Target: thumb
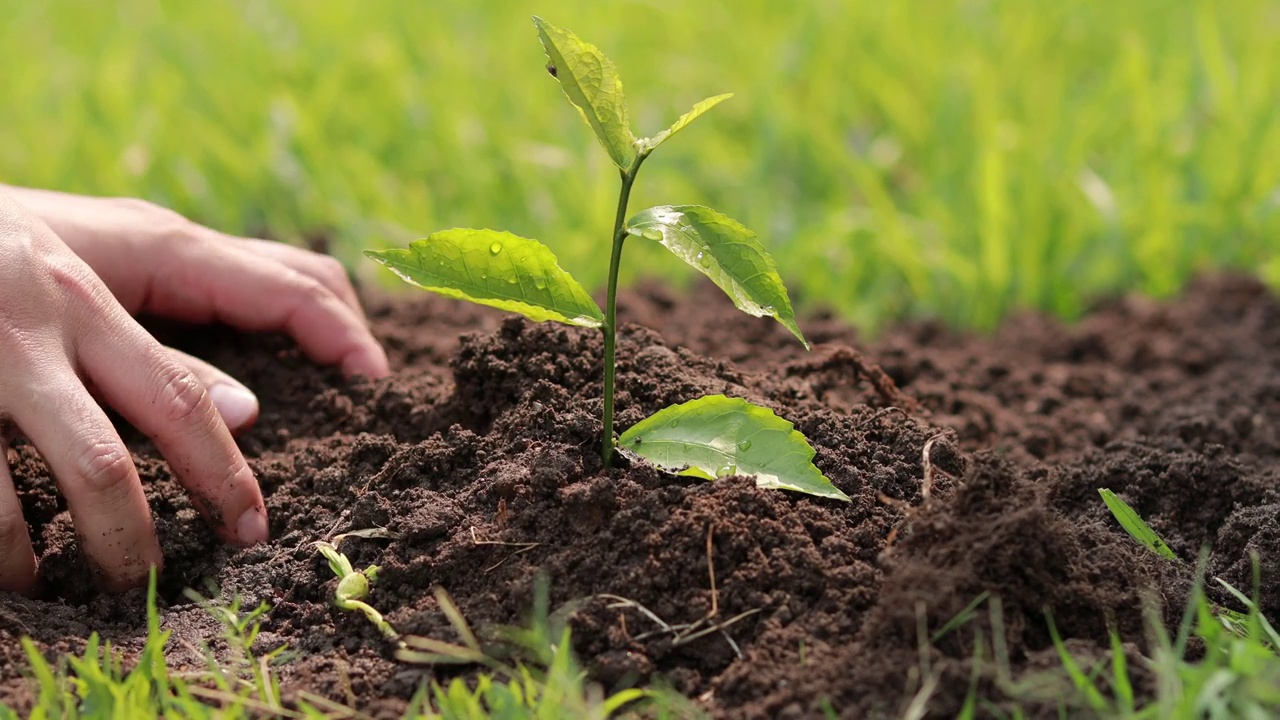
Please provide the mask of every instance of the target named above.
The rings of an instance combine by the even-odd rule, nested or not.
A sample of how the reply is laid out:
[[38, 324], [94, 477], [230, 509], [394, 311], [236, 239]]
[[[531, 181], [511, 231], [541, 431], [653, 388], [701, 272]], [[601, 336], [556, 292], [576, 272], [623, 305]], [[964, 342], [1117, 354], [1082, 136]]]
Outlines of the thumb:
[[206, 388], [214, 405], [231, 432], [236, 436], [249, 429], [257, 419], [259, 411], [259, 405], [256, 397], [250, 390], [227, 374], [205, 361], [175, 349], [165, 348], [169, 353], [192, 372]]

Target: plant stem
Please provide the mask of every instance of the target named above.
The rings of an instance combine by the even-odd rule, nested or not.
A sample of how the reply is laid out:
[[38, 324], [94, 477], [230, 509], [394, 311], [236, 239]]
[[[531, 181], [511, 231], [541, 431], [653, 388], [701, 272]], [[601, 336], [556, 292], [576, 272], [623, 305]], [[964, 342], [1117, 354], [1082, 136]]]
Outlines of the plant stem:
[[612, 466], [614, 447], [613, 427], [614, 410], [616, 330], [616, 302], [617, 284], [623, 247], [627, 234], [624, 228], [629, 197], [637, 172], [647, 153], [639, 153], [629, 169], [621, 171], [621, 186], [614, 227], [607, 291], [605, 323], [602, 328], [604, 336], [604, 369], [602, 450], [601, 455], [603, 465], [607, 468]]

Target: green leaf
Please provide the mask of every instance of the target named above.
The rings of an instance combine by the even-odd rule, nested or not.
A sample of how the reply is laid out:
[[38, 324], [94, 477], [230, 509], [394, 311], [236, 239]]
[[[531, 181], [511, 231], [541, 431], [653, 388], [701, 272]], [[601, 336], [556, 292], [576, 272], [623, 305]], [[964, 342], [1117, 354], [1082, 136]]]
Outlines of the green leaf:
[[759, 487], [792, 490], [834, 499], [849, 500], [812, 463], [815, 451], [793, 425], [766, 408], [722, 395], [712, 395], [663, 409], [629, 429], [619, 439], [619, 448], [625, 452], [645, 459], [665, 470], [708, 480], [731, 475], [754, 476]]
[[601, 327], [604, 319], [602, 312], [583, 287], [558, 265], [554, 254], [544, 244], [505, 232], [469, 229], [450, 229], [412, 242], [408, 249], [367, 250], [366, 255], [387, 267], [409, 283], [436, 293], [523, 314], [534, 321], [553, 321], [585, 327]]
[[694, 205], [674, 205], [649, 208], [632, 217], [627, 224], [628, 234], [659, 242], [688, 264], [705, 275], [726, 292], [740, 310], [757, 317], [770, 316], [775, 318], [808, 348], [809, 344], [798, 327], [787, 291], [777, 270], [776, 264], [752, 232], [736, 221], [710, 208]]
[[546, 68], [559, 82], [565, 94], [591, 128], [614, 163], [621, 169], [629, 169], [635, 157], [636, 139], [629, 125], [628, 113], [621, 82], [614, 65], [597, 47], [583, 41], [571, 31], [558, 27], [536, 16], [533, 20], [549, 61]]
[[700, 116], [723, 101], [733, 97], [732, 92], [707, 98], [694, 105], [692, 109], [684, 114], [670, 127], [651, 138], [643, 139], [638, 142], [647, 154], [687, 126]]
[[1100, 494], [1106, 505], [1120, 525], [1136, 540], [1160, 556], [1169, 559], [1177, 559], [1176, 555], [1145, 521], [1125, 502], [1108, 489], [1099, 489]]

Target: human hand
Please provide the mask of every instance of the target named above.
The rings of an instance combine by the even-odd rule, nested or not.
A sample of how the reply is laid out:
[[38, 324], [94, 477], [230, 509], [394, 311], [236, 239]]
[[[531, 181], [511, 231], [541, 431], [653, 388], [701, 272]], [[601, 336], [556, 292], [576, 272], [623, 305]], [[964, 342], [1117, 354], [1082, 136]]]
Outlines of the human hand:
[[[90, 388], [156, 444], [187, 491], [224, 540], [247, 545], [267, 540], [267, 515], [257, 483], [200, 379], [138, 325], [95, 272], [43, 223], [0, 192], [0, 488], [0, 589], [28, 592], [35, 588], [35, 560], [18, 496], [4, 460], [6, 443], [17, 430], [39, 449], [65, 497], [86, 557], [113, 590], [142, 583], [151, 566], [160, 566], [162, 557], [140, 480], [129, 453]], [[137, 296], [139, 306], [163, 284], [157, 279]]]
[[[189, 221], [175, 213], [143, 201], [114, 198], [93, 198], [41, 190], [9, 188], [21, 204], [42, 220], [99, 275], [126, 310], [196, 323], [219, 321], [246, 331], [277, 330], [287, 331], [315, 362], [339, 365], [347, 375], [385, 376], [389, 371], [386, 355], [367, 327], [361, 305], [342, 265], [332, 258], [281, 243], [228, 236]], [[217, 406], [234, 432], [246, 428], [257, 416], [257, 401], [243, 386], [209, 364], [184, 355], [183, 362], [209, 387]]]

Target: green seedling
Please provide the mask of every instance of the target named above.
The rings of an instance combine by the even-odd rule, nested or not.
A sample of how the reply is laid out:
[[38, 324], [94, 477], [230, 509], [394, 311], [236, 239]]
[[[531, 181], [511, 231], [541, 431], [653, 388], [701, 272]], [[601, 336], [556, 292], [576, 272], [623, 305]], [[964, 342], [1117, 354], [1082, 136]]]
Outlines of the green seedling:
[[[523, 314], [534, 321], [551, 321], [602, 330], [604, 346], [601, 458], [606, 468], [614, 464], [616, 447], [614, 438], [617, 287], [623, 249], [627, 239], [658, 243], [723, 289], [739, 309], [753, 316], [775, 318], [808, 348], [774, 261], [751, 230], [714, 209], [695, 205], [665, 205], [649, 208], [627, 218], [629, 198], [641, 166], [654, 150], [731, 95], [718, 95], [699, 102], [667, 129], [649, 138], [637, 137], [631, 128], [621, 82], [614, 64], [599, 50], [571, 32], [535, 17], [534, 23], [548, 60], [547, 71], [559, 84], [619, 171], [620, 188], [610, 246], [606, 306], [603, 312], [582, 285], [560, 267], [552, 251], [538, 241], [495, 230], [455, 229], [440, 231], [400, 249], [370, 250], [365, 253], [411, 284], [436, 293]], [[754, 475], [762, 486], [789, 489], [842, 500], [848, 500], [811, 462], [814, 452], [802, 435], [767, 409], [721, 396], [709, 396], [661, 411], [622, 435], [623, 449], [662, 468], [709, 479], [729, 475]]]
[[1099, 492], [1104, 502], [1114, 517], [1133, 538], [1161, 557], [1168, 559], [1177, 560], [1176, 554], [1138, 514], [1133, 508], [1109, 489], [1101, 488]]
[[395, 640], [399, 638], [399, 634], [390, 623], [385, 620], [381, 613], [366, 602], [377, 577], [379, 569], [375, 564], [362, 571], [355, 570], [346, 556], [331, 543], [320, 541], [314, 543], [319, 552], [328, 562], [330, 568], [340, 580], [334, 596], [334, 605], [344, 611], [363, 613], [387, 639]]

